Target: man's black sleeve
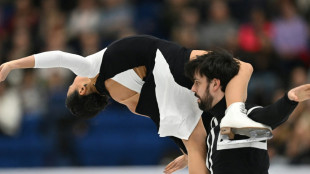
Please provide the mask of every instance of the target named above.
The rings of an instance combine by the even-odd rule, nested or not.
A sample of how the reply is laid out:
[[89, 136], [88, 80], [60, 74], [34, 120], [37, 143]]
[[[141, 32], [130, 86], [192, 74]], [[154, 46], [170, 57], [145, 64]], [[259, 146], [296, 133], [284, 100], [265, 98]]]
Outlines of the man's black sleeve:
[[251, 108], [247, 108], [250, 113], [249, 112], [248, 117], [255, 121], [269, 126], [273, 129], [274, 129], [280, 125], [287, 120], [290, 115], [296, 107], [298, 103], [299, 102], [292, 101], [289, 99], [287, 93], [286, 93], [284, 97], [283, 97], [273, 104], [270, 105], [265, 107], [260, 107], [254, 108], [251, 112]]

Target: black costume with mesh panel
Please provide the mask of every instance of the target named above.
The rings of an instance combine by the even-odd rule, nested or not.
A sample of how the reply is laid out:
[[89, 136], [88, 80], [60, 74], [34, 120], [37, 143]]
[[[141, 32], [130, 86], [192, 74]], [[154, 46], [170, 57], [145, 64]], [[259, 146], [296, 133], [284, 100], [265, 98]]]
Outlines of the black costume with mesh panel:
[[[99, 75], [95, 86], [99, 93], [109, 95], [109, 94], [104, 85], [105, 80], [111, 78], [120, 73], [133, 68], [141, 66], [146, 66], [146, 75], [143, 80], [145, 82], [141, 90], [140, 96], [136, 110], [137, 113], [149, 116], [155, 123], [158, 129], [160, 124], [159, 111], [156, 98], [154, 77], [152, 72], [155, 64], [156, 51], [159, 49], [169, 65], [170, 70], [176, 83], [186, 88], [190, 89], [192, 85], [190, 79], [186, 78], [184, 74], [184, 64], [189, 61], [190, 55], [192, 50], [182, 47], [174, 43], [151, 36], [143, 35], [139, 36], [134, 36], [121, 39], [114, 42], [108, 46], [103, 56]], [[182, 140], [174, 137], [171, 137], [186, 154], [187, 152]]]

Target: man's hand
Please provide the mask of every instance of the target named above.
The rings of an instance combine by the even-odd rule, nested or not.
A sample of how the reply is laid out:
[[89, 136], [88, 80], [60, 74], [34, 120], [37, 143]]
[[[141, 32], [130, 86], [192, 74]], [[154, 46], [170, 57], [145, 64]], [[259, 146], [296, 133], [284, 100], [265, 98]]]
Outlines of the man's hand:
[[4, 81], [12, 69], [9, 62], [5, 63], [0, 66], [0, 82]]
[[300, 102], [310, 99], [310, 84], [304, 84], [306, 85], [302, 85], [292, 89], [288, 92], [288, 98], [293, 101]]
[[183, 169], [186, 167], [187, 167], [188, 162], [187, 155], [183, 155], [178, 157], [167, 165], [164, 171], [165, 174], [170, 174], [178, 170]]

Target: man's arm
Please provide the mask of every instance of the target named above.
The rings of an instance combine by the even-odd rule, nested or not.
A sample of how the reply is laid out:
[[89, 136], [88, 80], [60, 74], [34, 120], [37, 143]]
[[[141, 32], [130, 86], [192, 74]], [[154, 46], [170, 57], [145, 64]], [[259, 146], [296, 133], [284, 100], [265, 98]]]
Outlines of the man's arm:
[[248, 116], [255, 121], [265, 124], [271, 127], [274, 129], [287, 120], [289, 116], [297, 106], [298, 102], [301, 102], [310, 99], [310, 84], [305, 84], [307, 85], [302, 85], [292, 89], [287, 93], [286, 92], [285, 96], [280, 99], [275, 103], [265, 107], [256, 108], [251, 111], [251, 109], [247, 112], [249, 112]]
[[206, 167], [206, 146], [205, 142], [206, 138], [207, 135], [202, 122], [202, 119], [200, 119], [196, 127], [192, 133], [188, 140], [183, 140], [188, 152], [188, 163], [189, 173], [192, 174], [204, 174], [208, 173], [208, 171]]

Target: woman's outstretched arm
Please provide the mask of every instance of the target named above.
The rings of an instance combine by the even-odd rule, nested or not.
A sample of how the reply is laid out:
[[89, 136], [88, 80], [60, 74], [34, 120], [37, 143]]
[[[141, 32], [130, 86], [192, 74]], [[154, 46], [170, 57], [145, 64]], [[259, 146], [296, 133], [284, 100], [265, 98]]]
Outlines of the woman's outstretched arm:
[[35, 66], [35, 60], [34, 56], [28, 56], [23, 58], [11, 61], [4, 63], [0, 66], [0, 82], [4, 81], [10, 72], [11, 71], [15, 69], [19, 69], [32, 68]]
[[105, 50], [96, 53], [92, 55], [86, 57], [86, 58], [79, 55], [64, 52], [60, 51], [50, 51], [37, 54], [19, 59], [4, 63], [0, 67], [0, 82], [5, 80], [7, 76], [11, 71], [15, 69], [36, 68], [51, 68], [60, 67], [69, 69], [77, 75], [85, 77], [90, 77], [88, 78], [95, 77], [99, 72], [100, 68], [103, 54]]

